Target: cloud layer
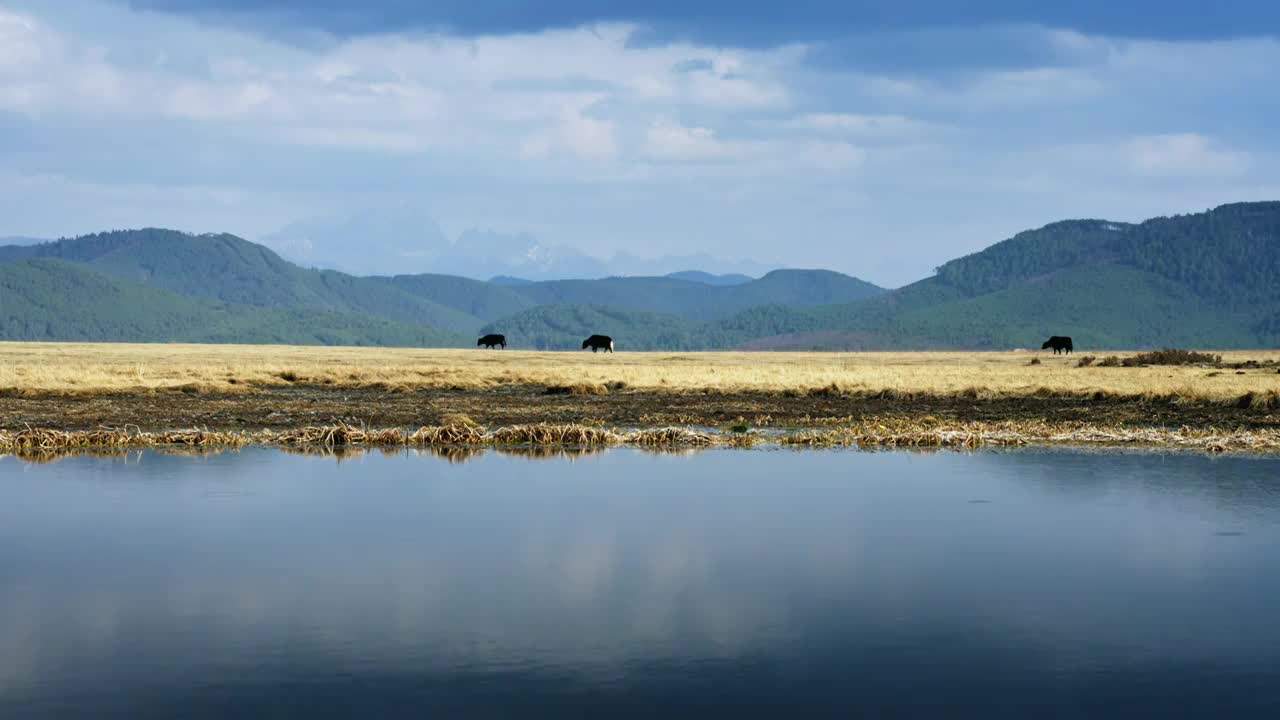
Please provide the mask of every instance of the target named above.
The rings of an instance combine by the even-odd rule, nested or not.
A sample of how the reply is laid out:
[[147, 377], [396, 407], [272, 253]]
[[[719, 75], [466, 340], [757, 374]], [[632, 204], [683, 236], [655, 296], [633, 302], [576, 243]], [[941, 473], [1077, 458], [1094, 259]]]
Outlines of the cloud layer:
[[[522, 233], [603, 256], [626, 250], [643, 256], [701, 251], [795, 266], [822, 264], [889, 285], [913, 280], [950, 257], [974, 250], [1026, 227], [1079, 215], [1130, 220], [1229, 201], [1278, 196], [1273, 132], [1280, 101], [1265, 90], [1280, 64], [1280, 43], [1270, 36], [1203, 37], [1211, 30], [1117, 35], [1083, 31], [1099, 21], [1062, 16], [1058, 27], [998, 13], [975, 24], [952, 22], [943, 9], [917, 22], [804, 31], [819, 11], [801, 2], [794, 22], [760, 42], [657, 30], [692, 21], [666, 6], [600, 16], [573, 5], [506, 27], [457, 15], [452, 20], [412, 14], [417, 4], [384, 3], [382, 26], [341, 25], [332, 2], [305, 12], [280, 2], [268, 14], [244, 13], [232, 3], [0, 2], [0, 233], [49, 236], [125, 226], [159, 225], [260, 237], [292, 222], [383, 207], [424, 207], [452, 237], [471, 227]], [[283, 16], [304, 17], [309, 39], [274, 31]]]

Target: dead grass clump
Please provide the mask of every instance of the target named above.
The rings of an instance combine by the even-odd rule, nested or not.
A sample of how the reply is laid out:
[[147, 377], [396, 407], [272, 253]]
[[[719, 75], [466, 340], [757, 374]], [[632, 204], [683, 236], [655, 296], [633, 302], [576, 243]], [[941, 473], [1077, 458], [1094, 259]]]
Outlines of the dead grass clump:
[[779, 443], [784, 446], [823, 447], [835, 447], [851, 444], [852, 438], [846, 430], [832, 430], [814, 431], [810, 430], [797, 433], [790, 433], [779, 438]]
[[100, 429], [85, 431], [65, 431], [40, 428], [29, 428], [16, 432], [0, 432], [0, 448], [19, 452], [42, 451], [59, 451], [82, 448], [120, 448], [153, 444], [153, 438], [147, 434], [114, 429]]
[[121, 449], [137, 447], [174, 446], [202, 447], [219, 446], [242, 446], [254, 440], [249, 434], [240, 432], [222, 432], [203, 430], [184, 430], [153, 433], [132, 430], [111, 428], [77, 431], [66, 431], [41, 428], [29, 428], [16, 432], [0, 431], [0, 450], [12, 451], [21, 453], [42, 452], [61, 452], [84, 449]]
[[882, 418], [841, 428], [797, 433], [780, 438], [782, 445], [817, 447], [835, 447], [848, 446], [925, 448], [930, 447], [973, 448], [989, 445], [1005, 446], [1026, 444], [1033, 435], [1016, 427], [997, 424], [969, 423], [935, 424], [900, 418]]
[[879, 400], [902, 401], [910, 401], [916, 399], [916, 393], [895, 388], [887, 388], [866, 394], [869, 399]]
[[24, 451], [31, 451], [54, 450], [78, 446], [80, 443], [72, 443], [72, 433], [43, 429], [28, 429], [14, 433], [8, 433], [0, 432], [0, 446], [7, 450]]
[[282, 380], [292, 383], [298, 381], [299, 377], [298, 373], [292, 370], [287, 370], [276, 373], [276, 376]]
[[252, 439], [244, 433], [219, 431], [199, 430], [181, 430], [150, 434], [151, 439], [157, 444], [194, 447], [219, 446], [241, 446], [249, 443]]
[[538, 424], [516, 425], [499, 428], [488, 435], [489, 442], [501, 445], [521, 444], [540, 445], [576, 445], [580, 446], [622, 443], [623, 438], [614, 432], [600, 428], [575, 424], [564, 424], [536, 423]]
[[478, 424], [472, 423], [453, 422], [445, 425], [437, 426], [424, 426], [410, 434], [406, 439], [410, 444], [431, 446], [446, 445], [481, 445], [486, 443], [486, 437], [483, 430]]
[[626, 442], [643, 446], [679, 445], [684, 446], [702, 446], [714, 444], [717, 439], [712, 435], [687, 428], [677, 427], [668, 427], [664, 428], [644, 429], [628, 434], [625, 438]]
[[1096, 360], [1095, 356], [1087, 355], [1078, 359], [1077, 363], [1077, 367], [1087, 367], [1093, 364]]
[[1034, 357], [1026, 364], [1029, 366], [1042, 365], [1041, 361], [1038, 357]]
[[1245, 409], [1280, 409], [1280, 391], [1273, 391], [1257, 392], [1251, 391], [1244, 394], [1237, 399], [1234, 404], [1236, 408]]
[[404, 445], [408, 437], [402, 428], [383, 428], [381, 429], [372, 429], [364, 431], [365, 435], [364, 440], [365, 444], [381, 446], [400, 445]]
[[745, 432], [743, 433], [734, 433], [724, 436], [722, 439], [728, 446], [738, 448], [749, 448], [753, 446], [762, 439], [761, 433], [752, 432]]
[[288, 430], [274, 435], [271, 439], [278, 444], [299, 446], [304, 445], [316, 445], [326, 447], [335, 447], [353, 445], [382, 445], [405, 444], [407, 438], [403, 430], [395, 428], [371, 430], [339, 421], [335, 425], [323, 426], [310, 426], [294, 430]]
[[1149, 365], [1162, 365], [1221, 364], [1223, 356], [1213, 354], [1173, 348], [1167, 348], [1153, 351], [1140, 353], [1125, 361], [1126, 366]]
[[978, 386], [965, 388], [958, 393], [958, 397], [969, 400], [994, 400], [999, 398], [1000, 394], [990, 388]]
[[600, 395], [608, 394], [609, 388], [603, 384], [593, 383], [578, 383], [569, 385], [548, 385], [544, 391], [545, 395], [569, 395], [573, 396]]
[[779, 438], [783, 446], [826, 447], [857, 445], [868, 447], [910, 447], [975, 448], [983, 446], [1016, 446], [1029, 444], [1128, 445], [1171, 447], [1208, 452], [1248, 451], [1255, 452], [1280, 449], [1280, 429], [1220, 431], [1215, 429], [1182, 429], [1116, 427], [1079, 422], [1057, 423], [1043, 421], [963, 422], [946, 422], [927, 427], [908, 419], [896, 418], [880, 418], [841, 428], [797, 433]]
[[1117, 356], [1111, 355], [1113, 356], [1106, 356], [1097, 362], [1097, 367], [1122, 367], [1122, 360]]
[[190, 395], [237, 394], [251, 393], [251, 388], [233, 379], [218, 383], [208, 382], [197, 382], [181, 384], [167, 389]]
[[835, 382], [833, 382], [826, 386], [814, 388], [809, 388], [805, 393], [808, 397], [827, 398], [839, 398], [847, 395], [848, 391]]

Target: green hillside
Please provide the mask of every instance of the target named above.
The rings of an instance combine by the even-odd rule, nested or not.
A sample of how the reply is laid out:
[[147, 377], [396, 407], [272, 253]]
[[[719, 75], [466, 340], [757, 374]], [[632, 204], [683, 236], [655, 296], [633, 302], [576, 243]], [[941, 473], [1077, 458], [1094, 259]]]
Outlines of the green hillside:
[[581, 341], [593, 333], [613, 336], [618, 342], [617, 350], [689, 350], [708, 349], [711, 345], [698, 336], [699, 324], [671, 315], [596, 306], [568, 305], [545, 305], [530, 309], [487, 325], [479, 332], [504, 334], [512, 347], [546, 350], [561, 349], [581, 349]]
[[1018, 235], [978, 253], [943, 264], [935, 276], [866, 301], [814, 308], [757, 307], [713, 324], [707, 332], [729, 344], [755, 348], [856, 349], [1037, 347], [1040, 335], [1071, 334], [1079, 346], [1138, 347], [1177, 345], [1252, 347], [1280, 345], [1277, 316], [1280, 292], [1274, 280], [1280, 272], [1280, 202], [1230, 204], [1205, 213], [1156, 219], [1134, 225], [1095, 220], [1059, 222]]
[[1111, 262], [1149, 272], [1186, 286], [1189, 290], [1213, 305], [1250, 309], [1260, 304], [1280, 301], [1280, 206], [1280, 202], [1228, 204], [1204, 213], [1151, 219], [1136, 226], [1097, 220], [1060, 222], [1020, 234], [981, 252], [945, 263], [938, 269], [937, 280], [970, 296], [1003, 289], [1048, 273]]
[[370, 278], [415, 296], [484, 320], [489, 320], [516, 313], [535, 305], [534, 301], [522, 295], [517, 288], [456, 276], [433, 274], [420, 274]]
[[308, 309], [266, 308], [180, 296], [171, 292], [114, 278], [66, 261], [42, 258], [0, 264], [0, 340], [29, 340], [175, 342], [220, 342], [412, 346], [463, 345], [466, 339], [450, 333], [392, 322], [385, 319]]
[[1250, 316], [1208, 304], [1183, 286], [1153, 274], [1112, 263], [1052, 273], [1001, 291], [970, 297], [955, 297], [932, 304], [925, 299], [938, 299], [933, 282], [925, 281], [894, 303], [876, 300], [859, 307], [817, 308], [807, 312], [784, 308], [759, 309], [715, 325], [713, 330], [729, 342], [753, 349], [932, 349], [941, 348], [974, 349], [1037, 347], [1046, 337], [1056, 334], [1073, 336], [1078, 348], [1153, 347], [1167, 345], [1202, 347], [1256, 347], [1275, 343], [1276, 336], [1253, 330]]
[[266, 307], [321, 310], [376, 316], [402, 323], [469, 333], [482, 322], [478, 318], [373, 280], [335, 272], [303, 269], [285, 260], [267, 248], [227, 234], [192, 235], [171, 230], [147, 229], [131, 231], [115, 231], [31, 246], [0, 247], [0, 262], [25, 258], [54, 258], [82, 264], [92, 269], [120, 279], [182, 294], [240, 304]]
[[881, 288], [853, 277], [826, 270], [778, 270], [746, 283], [717, 286], [695, 281], [669, 277], [622, 277], [593, 280], [566, 280], [538, 282], [509, 288], [529, 300], [531, 305], [597, 305], [673, 315], [691, 320], [708, 320], [724, 317], [751, 307], [772, 303], [805, 306], [847, 302], [875, 296], [884, 292]]

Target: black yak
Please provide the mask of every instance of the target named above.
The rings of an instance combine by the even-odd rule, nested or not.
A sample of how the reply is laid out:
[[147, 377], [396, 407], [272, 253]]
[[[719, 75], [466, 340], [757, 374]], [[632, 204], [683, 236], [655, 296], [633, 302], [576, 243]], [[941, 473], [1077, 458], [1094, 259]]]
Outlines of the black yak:
[[1066, 354], [1073, 352], [1073, 346], [1072, 339], [1067, 336], [1052, 336], [1042, 345], [1042, 349], [1047, 349], [1052, 348], [1056, 356], [1060, 351]]
[[603, 335], [594, 334], [582, 342], [582, 349], [591, 348], [593, 353], [599, 350], [603, 350], [607, 352], [613, 352], [614, 344], [611, 337]]
[[504, 350], [506, 346], [505, 336], [501, 334], [488, 334], [478, 339], [477, 343], [477, 347], [482, 346], [489, 348], [499, 346]]

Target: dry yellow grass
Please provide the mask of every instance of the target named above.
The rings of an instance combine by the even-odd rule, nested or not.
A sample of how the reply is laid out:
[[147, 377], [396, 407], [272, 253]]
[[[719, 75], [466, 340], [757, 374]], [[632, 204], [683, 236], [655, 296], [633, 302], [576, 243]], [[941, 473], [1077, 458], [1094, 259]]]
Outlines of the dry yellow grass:
[[631, 430], [606, 429], [574, 424], [539, 424], [504, 426], [488, 432], [471, 425], [433, 426], [410, 432], [398, 427], [368, 428], [343, 424], [306, 427], [283, 431], [232, 432], [184, 431], [154, 433], [119, 429], [72, 431], [29, 429], [17, 432], [0, 431], [0, 457], [8, 453], [43, 461], [64, 453], [109, 451], [118, 452], [133, 448], [213, 450], [260, 444], [301, 451], [415, 447], [440, 448], [600, 448], [624, 444], [645, 448], [750, 447], [759, 442], [774, 442], [784, 447], [930, 447], [975, 448], [987, 446], [1053, 445], [1162, 446], [1205, 452], [1273, 452], [1280, 449], [1280, 429], [1232, 430], [1179, 428], [1128, 428], [1082, 423], [1055, 423], [1043, 421], [945, 422], [882, 418], [827, 429], [768, 435], [757, 433], [713, 433], [678, 427]]
[[[891, 392], [986, 396], [1100, 392], [1129, 395], [1169, 395], [1212, 400], [1233, 400], [1251, 392], [1263, 397], [1280, 391], [1280, 376], [1274, 367], [1241, 371], [1200, 367], [1076, 367], [1080, 353], [1067, 357], [1032, 351], [988, 352], [862, 352], [856, 353], [634, 352], [603, 355], [594, 353], [433, 349], [276, 346], [83, 343], [0, 343], [0, 393], [93, 393], [165, 389], [189, 392], [252, 392], [255, 388], [299, 384], [394, 389], [439, 388], [486, 389], [506, 385], [535, 385], [691, 392], [708, 391]], [[1225, 363], [1280, 361], [1280, 351], [1222, 351]], [[1089, 351], [1091, 355], [1132, 354]], [[1039, 357], [1041, 364], [1028, 365], [1031, 357]]]

